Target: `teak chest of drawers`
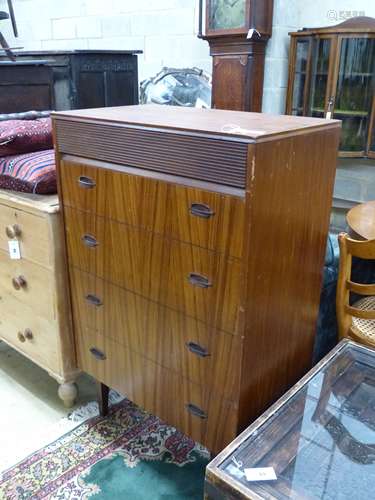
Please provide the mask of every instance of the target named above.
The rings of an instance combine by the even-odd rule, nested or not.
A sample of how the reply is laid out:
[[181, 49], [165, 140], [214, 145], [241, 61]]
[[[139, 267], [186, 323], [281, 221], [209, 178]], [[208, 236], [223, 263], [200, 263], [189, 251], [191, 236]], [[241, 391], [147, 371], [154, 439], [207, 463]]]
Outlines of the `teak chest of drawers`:
[[79, 367], [214, 451], [219, 451], [310, 368], [335, 170], [340, 123], [335, 121], [212, 110], [150, 106], [126, 107], [56, 113], [54, 119], [60, 194], [63, 205], [75, 334]]
[[0, 190], [0, 339], [19, 351], [48, 372], [60, 384], [58, 393], [66, 406], [71, 407], [78, 393], [74, 382], [79, 372], [77, 368], [68, 294], [65, 247], [63, 237], [58, 199], [56, 195], [43, 196]]

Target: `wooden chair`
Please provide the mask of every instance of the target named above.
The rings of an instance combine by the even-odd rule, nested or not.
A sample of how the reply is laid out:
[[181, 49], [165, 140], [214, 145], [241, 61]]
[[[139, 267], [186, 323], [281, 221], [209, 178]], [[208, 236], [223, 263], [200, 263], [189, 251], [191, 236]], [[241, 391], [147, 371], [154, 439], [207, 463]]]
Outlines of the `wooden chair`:
[[[336, 305], [339, 334], [340, 338], [348, 338], [371, 347], [375, 347], [375, 284], [362, 284], [353, 282], [351, 278], [352, 266], [352, 257], [370, 260], [375, 258], [375, 239], [362, 241], [351, 239], [347, 233], [339, 233], [340, 258], [339, 273], [337, 286]], [[364, 296], [350, 305], [350, 293]]]

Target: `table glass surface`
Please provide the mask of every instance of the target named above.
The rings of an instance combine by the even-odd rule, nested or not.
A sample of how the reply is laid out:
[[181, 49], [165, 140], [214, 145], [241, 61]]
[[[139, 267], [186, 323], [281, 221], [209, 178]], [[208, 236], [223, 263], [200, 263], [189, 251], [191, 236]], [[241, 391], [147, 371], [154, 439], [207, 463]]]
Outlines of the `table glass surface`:
[[[250, 434], [246, 440], [220, 464], [218, 468], [262, 498], [292, 499], [366, 499], [375, 498], [375, 351], [348, 343], [324, 366], [272, 415]], [[260, 468], [273, 466], [277, 480], [248, 482], [243, 472], [245, 468]]]

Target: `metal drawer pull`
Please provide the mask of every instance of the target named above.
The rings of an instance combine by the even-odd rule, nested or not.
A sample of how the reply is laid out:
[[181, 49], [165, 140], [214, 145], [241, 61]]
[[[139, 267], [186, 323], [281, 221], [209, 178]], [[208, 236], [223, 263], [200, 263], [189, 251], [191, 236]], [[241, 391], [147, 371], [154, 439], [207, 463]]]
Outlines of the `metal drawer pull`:
[[27, 283], [26, 279], [22, 276], [21, 275], [17, 277], [12, 278], [12, 283], [15, 290], [19, 290], [22, 288], [26, 288], [27, 284]]
[[103, 352], [98, 349], [94, 347], [93, 346], [90, 350], [91, 354], [98, 360], [102, 361], [106, 360], [106, 356]]
[[201, 409], [200, 408], [193, 404], [190, 403], [186, 405], [186, 409], [193, 415], [202, 419], [207, 419], [207, 414]]
[[215, 215], [215, 213], [208, 205], [197, 203], [192, 203], [190, 208], [190, 212], [192, 215], [207, 219]]
[[205, 357], [210, 356], [210, 353], [203, 347], [193, 342], [188, 342], [186, 345], [191, 352], [201, 357]]
[[13, 239], [21, 235], [21, 229], [19, 225], [17, 224], [13, 224], [15, 225], [7, 225], [5, 231], [8, 238]]
[[103, 303], [98, 297], [92, 294], [87, 294], [85, 298], [88, 303], [95, 306], [101, 306]]
[[208, 279], [208, 278], [202, 275], [195, 273], [190, 273], [188, 279], [191, 284], [198, 287], [203, 288], [207, 288], [212, 286], [212, 284]]
[[84, 244], [88, 247], [94, 247], [98, 245], [98, 243], [95, 237], [91, 235], [87, 234], [86, 234], [82, 236], [82, 240]]
[[80, 176], [78, 179], [78, 183], [81, 188], [87, 189], [91, 189], [95, 187], [96, 186], [96, 182], [91, 178], [86, 176]]

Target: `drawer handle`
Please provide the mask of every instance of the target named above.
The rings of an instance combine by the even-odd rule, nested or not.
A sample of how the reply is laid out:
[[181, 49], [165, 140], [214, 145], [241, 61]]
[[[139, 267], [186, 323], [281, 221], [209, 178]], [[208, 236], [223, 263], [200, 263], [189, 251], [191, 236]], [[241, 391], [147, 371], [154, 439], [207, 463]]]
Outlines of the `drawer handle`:
[[210, 356], [210, 353], [203, 347], [196, 343], [192, 342], [188, 342], [186, 345], [191, 352], [201, 357], [206, 357]]
[[96, 186], [96, 182], [91, 178], [86, 176], [80, 176], [78, 179], [78, 183], [81, 188], [87, 189], [91, 189], [95, 187]]
[[207, 414], [201, 409], [197, 406], [191, 403], [190, 403], [186, 405], [186, 409], [193, 415], [202, 419], [207, 419]]
[[97, 307], [102, 305], [103, 303], [98, 297], [92, 294], [89, 294], [85, 296], [87, 302], [91, 305], [97, 306]]
[[197, 203], [192, 203], [190, 208], [190, 212], [192, 215], [207, 219], [215, 215], [215, 213], [208, 205]]
[[29, 328], [25, 329], [24, 333], [20, 332], [17, 333], [18, 338], [21, 343], [25, 343], [27, 339], [28, 340], [30, 341], [33, 340], [33, 335], [32, 331]]
[[84, 244], [88, 247], [92, 248], [97, 246], [98, 244], [98, 243], [95, 237], [91, 235], [87, 234], [86, 234], [82, 236], [82, 240]]
[[26, 288], [27, 284], [27, 283], [26, 279], [22, 276], [21, 275], [17, 277], [12, 278], [12, 283], [15, 290], [19, 290], [22, 288]]
[[102, 361], [106, 360], [106, 356], [103, 352], [98, 349], [94, 347], [93, 346], [90, 350], [91, 354], [98, 360]]
[[202, 275], [195, 273], [190, 273], [188, 279], [190, 283], [194, 286], [200, 287], [201, 288], [205, 288], [212, 287], [212, 283], [208, 280], [208, 278]]
[[5, 231], [8, 238], [13, 239], [21, 235], [21, 229], [19, 225], [17, 224], [13, 224], [15, 225], [7, 225]]

